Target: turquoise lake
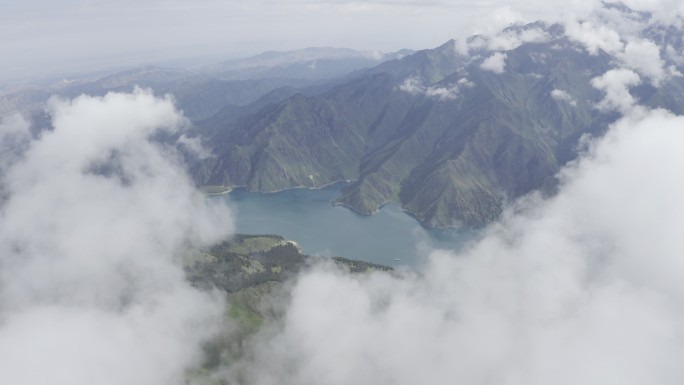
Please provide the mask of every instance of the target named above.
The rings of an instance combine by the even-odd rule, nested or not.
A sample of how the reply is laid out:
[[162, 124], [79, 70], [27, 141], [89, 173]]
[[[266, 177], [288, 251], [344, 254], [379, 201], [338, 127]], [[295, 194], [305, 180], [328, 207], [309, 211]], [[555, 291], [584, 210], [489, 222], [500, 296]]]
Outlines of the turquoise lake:
[[415, 267], [423, 261], [429, 249], [438, 248], [455, 250], [474, 237], [475, 231], [468, 231], [451, 229], [443, 230], [426, 229], [412, 217], [403, 212], [398, 204], [388, 204], [373, 216], [359, 215], [344, 207], [331, 205], [332, 200], [338, 196], [344, 185], [338, 184], [322, 189], [293, 189], [275, 193], [265, 193], [249, 192], [241, 188], [224, 195], [214, 197], [213, 199], [226, 199], [235, 212], [237, 232], [255, 234], [278, 234], [297, 242], [305, 254], [328, 256], [338, 256], [391, 266], [405, 265]]

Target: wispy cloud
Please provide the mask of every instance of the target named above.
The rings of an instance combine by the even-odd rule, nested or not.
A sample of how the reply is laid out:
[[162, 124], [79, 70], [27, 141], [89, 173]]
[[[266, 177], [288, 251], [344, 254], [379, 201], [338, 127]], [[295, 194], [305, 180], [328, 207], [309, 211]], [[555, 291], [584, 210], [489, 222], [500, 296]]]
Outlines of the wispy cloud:
[[445, 251], [434, 251], [427, 266], [418, 274], [406, 273], [399, 277], [376, 273], [354, 277], [329, 268], [316, 268], [297, 279], [283, 324], [254, 340], [247, 359], [228, 368], [224, 376], [238, 376], [248, 384], [441, 384], [450, 382], [474, 384], [604, 384], [680, 384], [684, 370], [677, 362], [684, 350], [684, 319], [681, 302], [684, 295], [682, 255], [684, 248], [680, 230], [684, 225], [684, 182], [671, 176], [684, 167], [684, 156], [679, 146], [684, 140], [684, 118], [661, 110], [634, 109], [614, 124], [604, 138], [594, 141], [582, 158], [561, 171], [561, 192], [548, 200], [532, 194], [510, 206], [501, 220], [488, 229], [482, 239], [458, 256]]
[[554, 100], [566, 102], [572, 106], [576, 106], [577, 102], [567, 91], [559, 89], [555, 89], [551, 91], [550, 95]]
[[608, 111], [615, 110], [625, 113], [631, 110], [634, 106], [636, 102], [635, 98], [630, 94], [630, 87], [637, 85], [641, 82], [640, 77], [633, 71], [626, 69], [615, 69], [607, 72], [599, 77], [592, 79], [591, 84], [596, 88], [605, 92], [605, 97], [597, 107], [600, 109]]
[[[588, 139], [588, 148], [559, 173], [560, 191], [549, 199], [535, 193], [510, 204], [499, 221], [491, 225], [480, 239], [461, 254], [435, 250], [420, 273], [349, 275], [328, 266], [314, 268], [296, 280], [282, 323], [255, 338], [243, 360], [226, 369], [224, 376], [251, 384], [392, 384], [495, 383], [518, 384], [680, 384], [684, 371], [677, 361], [684, 351], [683, 263], [684, 241], [679, 233], [684, 226], [684, 182], [672, 176], [684, 167], [684, 155], [679, 146], [684, 140], [684, 117], [664, 110], [642, 107], [630, 90], [645, 80], [658, 88], [673, 71], [665, 70], [660, 50], [641, 36], [632, 19], [621, 29], [616, 15], [609, 24], [570, 21], [568, 35], [590, 53], [611, 53], [615, 67], [591, 80], [591, 85], [605, 94], [597, 107], [602, 111], [622, 115], [601, 139]], [[505, 70], [506, 52], [494, 52], [482, 62], [483, 69], [501, 73]], [[427, 87], [414, 78], [408, 78], [400, 88], [407, 92], [427, 94]], [[568, 91], [554, 88], [548, 96], [560, 102], [578, 103]]]
[[[100, 98], [84, 96], [71, 100], [52, 100], [50, 108], [54, 129], [31, 141], [6, 166], [1, 182], [4, 192], [0, 205], [0, 382], [8, 384], [159, 384], [182, 383], [185, 369], [199, 358], [199, 343], [216, 328], [224, 311], [221, 295], [197, 291], [185, 281], [179, 259], [184, 249], [192, 245], [204, 245], [226, 237], [232, 230], [231, 213], [225, 206], [210, 204], [196, 192], [173, 152], [148, 139], [160, 131], [178, 131], [185, 121], [168, 98], [156, 98], [150, 92], [138, 90], [131, 94], [112, 93]], [[26, 132], [26, 121], [6, 118], [0, 126], [2, 143], [16, 134]]]
[[422, 95], [444, 101], [457, 99], [461, 93], [462, 89], [472, 88], [476, 85], [467, 78], [463, 77], [453, 84], [425, 86], [418, 77], [409, 77], [403, 81], [399, 88], [402, 91], [418, 95]]
[[483, 70], [491, 71], [497, 74], [501, 74], [505, 72], [507, 54], [499, 52], [495, 52], [484, 60], [483, 61], [480, 66]]

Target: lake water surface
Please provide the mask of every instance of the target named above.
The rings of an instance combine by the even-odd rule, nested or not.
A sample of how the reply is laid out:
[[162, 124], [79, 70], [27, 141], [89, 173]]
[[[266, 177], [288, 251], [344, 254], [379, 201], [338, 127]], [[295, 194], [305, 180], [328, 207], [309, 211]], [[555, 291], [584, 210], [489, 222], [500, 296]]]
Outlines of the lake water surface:
[[387, 204], [374, 216], [365, 216], [357, 214], [343, 207], [331, 205], [331, 201], [337, 197], [344, 185], [340, 183], [323, 189], [293, 189], [275, 193], [265, 193], [249, 192], [244, 189], [239, 189], [213, 199], [227, 199], [236, 212], [236, 225], [238, 233], [261, 234], [278, 234], [298, 243], [305, 254], [329, 256], [338, 256], [391, 266], [406, 265], [414, 267], [420, 264], [428, 250], [432, 248], [457, 249], [474, 236], [475, 231], [439, 230], [426, 229], [413, 218], [402, 211], [398, 204]]

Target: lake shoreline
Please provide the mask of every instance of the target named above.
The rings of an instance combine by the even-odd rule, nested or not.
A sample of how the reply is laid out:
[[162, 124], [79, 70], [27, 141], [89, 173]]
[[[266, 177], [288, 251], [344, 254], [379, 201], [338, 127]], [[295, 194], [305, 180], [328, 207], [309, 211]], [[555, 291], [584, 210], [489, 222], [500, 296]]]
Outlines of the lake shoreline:
[[445, 229], [429, 229], [406, 212], [395, 202], [387, 202], [373, 215], [363, 215], [345, 207], [339, 208], [331, 203], [348, 182], [316, 189], [308, 188], [288, 189], [275, 193], [252, 192], [244, 188], [236, 188], [229, 194], [213, 199], [224, 199], [236, 209], [236, 231], [241, 233], [262, 234], [279, 234], [298, 243], [308, 255], [339, 256], [390, 266], [416, 266], [424, 261], [424, 249], [419, 250], [418, 245], [427, 245], [428, 249], [441, 249], [458, 250], [463, 243], [472, 238], [473, 230], [459, 228]]
[[[398, 201], [386, 201], [379, 205], [378, 208], [370, 212], [363, 212], [346, 203], [339, 201], [335, 198], [330, 201], [330, 205], [335, 207], [340, 206], [360, 216], [369, 217], [376, 215], [386, 206], [390, 204], [397, 204], [404, 213], [412, 218], [420, 224], [424, 229], [429, 230], [458, 231], [468, 231], [479, 230], [485, 227], [457, 226], [437, 226], [429, 224], [417, 216], [415, 212], [404, 208]], [[324, 190], [338, 185], [342, 185], [348, 186], [358, 181], [356, 180], [336, 180], [323, 185], [319, 187], [303, 186], [298, 186], [271, 191], [249, 190], [246, 185], [234, 186], [229, 186], [232, 190], [225, 193], [211, 195], [220, 195], [229, 194], [234, 191], [241, 190], [251, 193], [272, 194], [276, 194], [293, 190]]]

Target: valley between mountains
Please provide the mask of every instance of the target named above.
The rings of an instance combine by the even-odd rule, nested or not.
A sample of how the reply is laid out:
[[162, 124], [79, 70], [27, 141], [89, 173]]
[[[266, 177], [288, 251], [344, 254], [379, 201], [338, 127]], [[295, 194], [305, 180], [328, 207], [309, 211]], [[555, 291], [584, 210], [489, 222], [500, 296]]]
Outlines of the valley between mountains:
[[[195, 163], [191, 171], [199, 184], [243, 186], [252, 191], [272, 192], [295, 187], [317, 188], [341, 180], [355, 181], [334, 201], [362, 214], [372, 214], [387, 202], [399, 202], [404, 209], [428, 227], [483, 226], [498, 217], [505, 202], [534, 191], [553, 192], [557, 182], [555, 175], [563, 165], [575, 158], [583, 135], [600, 136], [618, 115], [599, 108], [604, 93], [592, 86], [592, 81], [616, 66], [617, 58], [602, 50], [588, 52], [578, 43], [569, 38], [561, 26], [537, 23], [505, 30], [502, 35], [516, 42], [511, 49], [493, 50], [495, 42], [476, 36], [469, 39], [467, 53], [460, 53], [456, 41], [384, 62], [370, 69], [360, 70], [317, 87], [285, 91], [281, 89], [250, 105], [228, 108], [197, 124], [197, 135], [217, 155]], [[682, 77], [674, 77], [657, 89], [644, 81], [633, 90], [643, 104], [680, 112], [684, 106]], [[652, 29], [642, 33], [663, 45], [675, 42], [681, 46], [681, 32]], [[676, 65], [674, 57], [665, 57], [665, 65]], [[492, 60], [501, 60], [500, 67], [491, 66]]]
[[558, 184], [557, 173], [577, 156], [589, 138], [600, 137], [621, 114], [605, 96], [612, 81], [627, 76], [628, 97], [647, 107], [661, 107], [680, 114], [684, 111], [683, 43], [681, 29], [649, 22], [650, 14], [634, 12], [624, 6], [605, 4], [606, 9], [643, 24], [632, 40], [617, 45], [591, 40], [594, 33], [581, 28], [540, 22], [513, 26], [491, 36], [478, 35], [446, 42], [439, 47], [417, 51], [405, 50], [386, 54], [333, 48], [309, 48], [297, 51], [263, 53], [254, 57], [189, 68], [140, 67], [93, 79], [85, 77], [40, 86], [4, 87], [0, 93], [0, 113], [19, 109], [32, 114], [34, 126], [49, 130], [50, 118], [42, 109], [50, 95], [73, 97], [81, 94], [100, 95], [113, 91], [126, 91], [138, 86], [152, 89], [157, 95], [170, 94], [192, 124], [184, 134], [157, 138], [183, 151], [192, 177], [198, 186], [245, 187], [248, 191], [273, 192], [294, 188], [319, 188], [341, 181], [353, 181], [333, 202], [361, 214], [371, 215], [392, 201], [427, 227], [481, 227], [497, 219], [506, 203], [532, 192], [553, 194]]

